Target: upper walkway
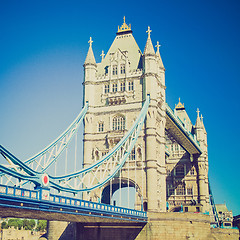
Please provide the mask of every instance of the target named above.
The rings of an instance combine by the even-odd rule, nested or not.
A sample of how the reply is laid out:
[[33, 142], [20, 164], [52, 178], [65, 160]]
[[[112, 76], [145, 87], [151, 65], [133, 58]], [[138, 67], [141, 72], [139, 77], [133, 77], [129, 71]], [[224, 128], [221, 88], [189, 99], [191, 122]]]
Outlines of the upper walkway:
[[194, 155], [196, 154], [200, 155], [202, 152], [200, 145], [198, 142], [189, 131], [187, 131], [179, 117], [175, 115], [171, 108], [166, 103], [166, 125], [165, 127], [166, 129], [176, 140], [190, 155]]

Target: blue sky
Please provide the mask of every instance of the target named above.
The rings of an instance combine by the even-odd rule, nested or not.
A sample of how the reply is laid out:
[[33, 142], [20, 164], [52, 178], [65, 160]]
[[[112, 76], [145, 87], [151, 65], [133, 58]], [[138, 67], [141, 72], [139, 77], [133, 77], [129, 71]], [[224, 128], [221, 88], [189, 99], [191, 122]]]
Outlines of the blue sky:
[[122, 24], [123, 16], [126, 16], [126, 22], [132, 24], [133, 35], [143, 52], [147, 37], [146, 30], [149, 25], [152, 30], [151, 38], [154, 44], [159, 41], [161, 45], [160, 51], [166, 71], [166, 91], [168, 104], [173, 108], [180, 97], [186, 108], [193, 123], [195, 123], [197, 107], [203, 115], [204, 122], [208, 135], [209, 157], [209, 176], [216, 203], [226, 203], [229, 209], [233, 210], [234, 215], [240, 214], [240, 204], [239, 171], [240, 167], [239, 146], [240, 126], [239, 128], [240, 112], [239, 102], [240, 76], [239, 66], [240, 60], [240, 1], [234, 1], [149, 1], [88, 1], [11, 1], [0, 1], [0, 29], [1, 33], [0, 42], [0, 143], [22, 160], [39, 151], [57, 137], [72, 121], [76, 117], [82, 106], [82, 96], [83, 64], [87, 53], [89, 36], [93, 38], [93, 48], [96, 59], [99, 63], [101, 51], [107, 52], [115, 36], [117, 26]]

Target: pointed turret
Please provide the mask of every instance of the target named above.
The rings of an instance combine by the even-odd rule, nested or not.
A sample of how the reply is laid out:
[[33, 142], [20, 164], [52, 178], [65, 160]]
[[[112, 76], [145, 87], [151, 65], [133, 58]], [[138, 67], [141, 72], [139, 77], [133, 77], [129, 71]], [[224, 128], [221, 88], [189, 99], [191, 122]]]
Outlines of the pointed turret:
[[151, 32], [150, 28], [149, 26], [147, 32], [148, 36], [146, 44], [143, 55], [143, 60], [144, 70], [146, 85], [146, 94], [150, 94], [151, 95], [151, 99], [157, 99], [158, 95], [157, 86], [157, 82], [155, 77], [158, 72], [157, 61], [157, 57], [154, 50], [150, 35], [152, 31]]
[[159, 67], [165, 70], [162, 60], [159, 49], [161, 45], [160, 46], [158, 40], [157, 43], [156, 47], [157, 49], [156, 54], [158, 61]]
[[197, 110], [197, 117], [195, 125], [195, 128], [202, 128], [202, 125], [201, 120], [199, 114], [200, 112], [198, 108]]
[[92, 64], [96, 65], [96, 63], [92, 48], [92, 44], [93, 42], [91, 36], [89, 42], [88, 40], [89, 45], [88, 54], [87, 52], [87, 57], [86, 57], [84, 65], [88, 64]]
[[84, 69], [84, 104], [87, 100], [89, 102], [89, 106], [94, 105], [94, 94], [91, 93], [94, 92], [94, 85], [92, 84], [96, 79], [97, 64], [96, 63], [92, 48], [92, 40], [91, 36], [89, 42], [88, 40], [89, 46], [89, 48], [86, 59], [85, 58]]
[[147, 55], [155, 55], [155, 53], [151, 39], [150, 35], [152, 30], [151, 31], [149, 26], [148, 25], [148, 30], [146, 31], [148, 34], [148, 36], [144, 51], [144, 53], [142, 54]]

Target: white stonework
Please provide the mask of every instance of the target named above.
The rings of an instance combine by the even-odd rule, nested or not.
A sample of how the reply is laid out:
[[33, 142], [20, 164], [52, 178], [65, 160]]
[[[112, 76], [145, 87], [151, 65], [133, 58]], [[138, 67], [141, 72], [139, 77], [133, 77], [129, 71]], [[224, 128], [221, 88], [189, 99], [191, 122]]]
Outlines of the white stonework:
[[[129, 181], [131, 186], [137, 186], [137, 197], [136, 208], [140, 208], [142, 199], [147, 207], [148, 211], [156, 211], [165, 212], [168, 204], [168, 211], [178, 210], [182, 204], [191, 204], [193, 200], [202, 205], [203, 211], [209, 211], [208, 176], [207, 137], [202, 119], [198, 115], [195, 127], [191, 122], [183, 105], [179, 102], [174, 111], [188, 131], [192, 133], [194, 138], [199, 141], [202, 151], [200, 155], [192, 155], [187, 152], [176, 139], [175, 135], [170, 134], [166, 126], [165, 69], [159, 51], [159, 43], [157, 43], [155, 52], [151, 39], [151, 31], [148, 27], [146, 44], [143, 55], [132, 34], [131, 26], [126, 24], [124, 18], [124, 23], [119, 29], [115, 38], [106, 56], [102, 51], [102, 59], [100, 63], [96, 63], [92, 47], [92, 39], [90, 39], [88, 53], [84, 65], [84, 102], [89, 102], [89, 109], [84, 122], [85, 126], [84, 133], [84, 167], [98, 160], [119, 142], [119, 141], [129, 129], [139, 114], [146, 97], [149, 93], [151, 101], [149, 106], [145, 124], [135, 146], [132, 158], [125, 165], [120, 173], [122, 181]], [[96, 202], [102, 198], [102, 189], [83, 196]], [[112, 182], [118, 183], [118, 176]], [[129, 173], [127, 170], [130, 165]]]

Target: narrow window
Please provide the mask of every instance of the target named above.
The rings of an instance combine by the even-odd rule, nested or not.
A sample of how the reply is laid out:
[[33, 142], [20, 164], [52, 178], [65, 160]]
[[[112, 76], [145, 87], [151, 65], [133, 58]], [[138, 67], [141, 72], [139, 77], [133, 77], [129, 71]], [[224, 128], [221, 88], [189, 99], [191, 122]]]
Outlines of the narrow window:
[[187, 195], [193, 195], [193, 191], [192, 187], [188, 187], [187, 190]]
[[129, 91], [133, 91], [134, 90], [133, 81], [132, 81], [128, 83]]
[[123, 92], [125, 91], [125, 82], [122, 82], [120, 86], [120, 91]]
[[113, 92], [117, 92], [117, 91], [118, 86], [116, 82], [115, 84], [113, 84], [112, 90]]
[[194, 167], [192, 167], [190, 171], [190, 175], [194, 175], [195, 173]]
[[105, 91], [103, 92], [108, 93], [109, 93], [109, 85], [107, 85], [109, 84], [105, 85]]
[[179, 149], [179, 145], [177, 143], [175, 146], [175, 151], [178, 151]]
[[99, 122], [98, 127], [98, 132], [103, 132], [104, 130], [104, 123], [103, 122]]
[[136, 159], [135, 148], [133, 148], [130, 155], [130, 160], [135, 160]]
[[117, 75], [117, 65], [113, 65], [112, 71], [112, 75]]
[[168, 191], [168, 196], [175, 195], [175, 191], [174, 188], [169, 188]]
[[121, 64], [120, 68], [121, 74], [125, 74], [125, 64]]

